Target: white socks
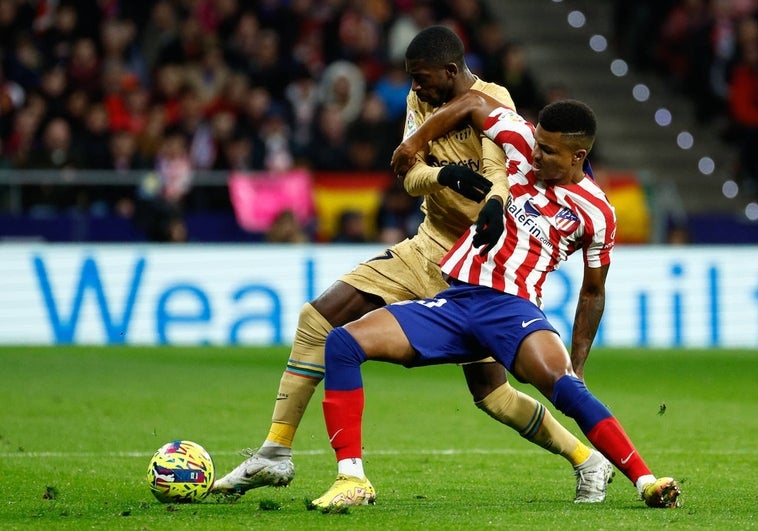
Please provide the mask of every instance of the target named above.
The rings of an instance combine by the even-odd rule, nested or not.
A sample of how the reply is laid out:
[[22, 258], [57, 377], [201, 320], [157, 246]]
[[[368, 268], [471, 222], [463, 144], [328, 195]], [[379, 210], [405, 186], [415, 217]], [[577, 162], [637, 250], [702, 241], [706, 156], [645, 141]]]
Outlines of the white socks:
[[365, 473], [363, 468], [362, 459], [358, 458], [349, 458], [347, 459], [343, 459], [338, 461], [338, 474], [345, 474], [345, 475], [357, 477], [362, 479], [365, 478]]
[[644, 475], [639, 477], [636, 483], [636, 487], [639, 493], [642, 494], [643, 487], [648, 484], [656, 482], [656, 477], [653, 475]]

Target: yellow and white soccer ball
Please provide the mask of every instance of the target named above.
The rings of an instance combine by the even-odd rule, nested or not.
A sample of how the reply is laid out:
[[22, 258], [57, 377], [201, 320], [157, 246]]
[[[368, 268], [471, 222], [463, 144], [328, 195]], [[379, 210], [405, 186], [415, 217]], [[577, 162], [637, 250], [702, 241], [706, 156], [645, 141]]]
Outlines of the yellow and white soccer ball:
[[210, 454], [200, 445], [194, 442], [186, 440], [178, 440], [167, 443], [157, 450], [150, 461], [147, 473], [147, 479], [149, 487], [154, 496], [162, 503], [188, 503], [200, 501], [208, 495], [213, 484], [214, 478], [214, 465]]

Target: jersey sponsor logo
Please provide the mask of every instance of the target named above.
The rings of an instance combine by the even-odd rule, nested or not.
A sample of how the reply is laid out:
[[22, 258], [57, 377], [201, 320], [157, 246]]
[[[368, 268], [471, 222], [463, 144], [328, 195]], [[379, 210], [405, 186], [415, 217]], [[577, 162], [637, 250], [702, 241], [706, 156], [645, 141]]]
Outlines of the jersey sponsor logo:
[[526, 321], [522, 321], [521, 326], [523, 328], [525, 328], [538, 321], [543, 320], [543, 318], [536, 318]]
[[545, 246], [552, 248], [553, 245], [543, 231], [536, 223], [542, 216], [538, 209], [532, 204], [530, 200], [525, 201], [523, 208], [513, 201], [512, 196], [509, 195], [506, 204], [506, 210], [513, 218], [516, 222], [520, 223], [529, 234], [537, 239]]
[[524, 205], [524, 210], [527, 216], [530, 217], [537, 217], [541, 215], [540, 213], [532, 203], [529, 199]]
[[481, 161], [472, 159], [456, 161], [440, 160], [435, 157], [431, 155], [427, 157], [427, 164], [432, 167], [443, 167], [449, 165], [456, 165], [468, 167], [470, 169], [479, 173], [480, 171]]

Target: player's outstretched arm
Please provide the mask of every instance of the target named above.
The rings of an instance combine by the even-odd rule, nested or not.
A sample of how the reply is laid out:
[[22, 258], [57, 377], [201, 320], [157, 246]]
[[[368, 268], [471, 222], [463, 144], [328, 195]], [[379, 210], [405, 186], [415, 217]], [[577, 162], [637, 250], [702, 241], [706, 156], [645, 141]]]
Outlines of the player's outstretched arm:
[[404, 175], [415, 162], [415, 156], [429, 142], [444, 135], [466, 123], [471, 123], [477, 130], [481, 132], [487, 117], [492, 110], [502, 106], [502, 104], [490, 96], [478, 91], [471, 90], [464, 94], [456, 97], [441, 107], [433, 114], [411, 135], [402, 142], [395, 150], [392, 157], [391, 165], [394, 172], [398, 175]]

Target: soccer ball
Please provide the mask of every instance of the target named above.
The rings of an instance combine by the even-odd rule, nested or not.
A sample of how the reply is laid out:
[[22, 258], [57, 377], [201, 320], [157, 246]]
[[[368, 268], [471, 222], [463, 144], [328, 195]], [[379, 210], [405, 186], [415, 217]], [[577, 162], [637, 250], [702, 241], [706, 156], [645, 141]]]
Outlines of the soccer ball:
[[157, 450], [150, 461], [147, 473], [147, 479], [149, 487], [154, 496], [162, 503], [188, 503], [200, 501], [208, 495], [213, 484], [214, 478], [214, 465], [211, 457], [203, 447], [196, 443], [186, 440], [178, 440], [167, 443]]

